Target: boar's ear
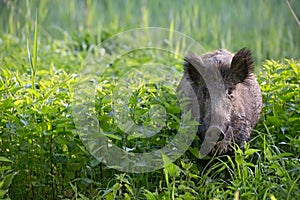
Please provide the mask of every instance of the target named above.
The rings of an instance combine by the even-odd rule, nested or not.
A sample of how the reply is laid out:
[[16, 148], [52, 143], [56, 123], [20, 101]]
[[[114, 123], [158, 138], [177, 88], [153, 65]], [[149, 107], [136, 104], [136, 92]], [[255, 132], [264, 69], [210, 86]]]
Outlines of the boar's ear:
[[198, 85], [202, 85], [204, 82], [204, 81], [202, 77], [199, 72], [195, 66], [195, 64], [198, 64], [201, 58], [194, 54], [189, 54], [184, 57], [184, 74], [187, 74], [189, 78], [194, 84]]
[[235, 54], [232, 60], [230, 70], [229, 77], [227, 78], [230, 78], [230, 82], [232, 82], [235, 84], [244, 82], [247, 77], [248, 79], [249, 74], [253, 72], [254, 66], [254, 62], [252, 58], [252, 54], [251, 51], [245, 48], [242, 48]]

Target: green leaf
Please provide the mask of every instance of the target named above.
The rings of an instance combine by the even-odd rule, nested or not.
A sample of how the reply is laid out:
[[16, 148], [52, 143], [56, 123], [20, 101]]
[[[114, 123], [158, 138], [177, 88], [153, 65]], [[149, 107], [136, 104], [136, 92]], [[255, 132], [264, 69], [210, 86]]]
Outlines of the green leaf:
[[5, 194], [9, 191], [8, 190], [4, 190], [0, 189], [0, 199], [4, 199]]
[[254, 154], [256, 152], [262, 151], [258, 149], [248, 149], [245, 151], [245, 155], [248, 156]]
[[171, 164], [167, 166], [164, 168], [170, 176], [174, 177], [178, 177], [180, 174], [180, 168], [176, 165], [172, 163]]
[[9, 162], [11, 163], [14, 162], [5, 157], [0, 156], [0, 162]]
[[119, 184], [118, 182], [114, 184], [112, 188], [113, 194], [116, 195], [121, 186], [120, 183]]
[[295, 72], [296, 76], [298, 76], [300, 68], [299, 64], [298, 64], [295, 62], [289, 61], [291, 60], [286, 59], [286, 60], [294, 72]]
[[244, 164], [244, 160], [240, 154], [236, 154], [235, 156], [235, 160], [237, 164], [237, 165], [241, 165]]
[[122, 138], [119, 134], [118, 136], [115, 132], [103, 132], [102, 134], [109, 138], [114, 139], [120, 141], [122, 140]]
[[11, 184], [14, 177], [17, 173], [16, 172], [12, 172], [10, 173], [5, 175], [2, 182], [1, 187], [1, 189], [8, 189]]
[[197, 158], [200, 159], [200, 152], [199, 148], [193, 147], [189, 147], [189, 151]]

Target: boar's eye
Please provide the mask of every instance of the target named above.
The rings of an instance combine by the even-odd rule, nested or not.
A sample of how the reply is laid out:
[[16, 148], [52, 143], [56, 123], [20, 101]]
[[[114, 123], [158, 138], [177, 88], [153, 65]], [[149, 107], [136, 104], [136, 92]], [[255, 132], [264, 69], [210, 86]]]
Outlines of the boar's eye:
[[233, 98], [233, 94], [232, 91], [233, 93], [233, 88], [229, 88], [226, 90], [226, 94], [231, 98]]

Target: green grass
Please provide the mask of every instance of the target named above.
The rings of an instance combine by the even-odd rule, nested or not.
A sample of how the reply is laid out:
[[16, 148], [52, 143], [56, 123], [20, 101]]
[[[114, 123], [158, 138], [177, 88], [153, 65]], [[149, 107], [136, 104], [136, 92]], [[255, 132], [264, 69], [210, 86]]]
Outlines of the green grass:
[[[0, 198], [23, 199], [273, 199], [300, 199], [300, 117], [300, 32], [283, 1], [108, 1], [0, 1], [0, 180]], [[257, 65], [256, 72], [263, 94], [264, 107], [261, 119], [255, 130], [253, 138], [247, 145], [244, 152], [237, 149], [234, 157], [225, 156], [211, 159], [208, 165], [201, 165], [202, 161], [193, 156], [194, 150], [190, 150], [172, 164], [164, 168], [153, 172], [138, 174], [121, 172], [107, 167], [91, 156], [76, 133], [71, 108], [74, 95], [74, 84], [80, 81], [78, 74], [87, 55], [97, 56], [99, 52], [91, 49], [102, 41], [121, 31], [144, 26], [154, 26], [175, 29], [195, 39], [207, 50], [226, 48], [234, 52], [244, 46], [253, 50]], [[169, 143], [176, 133], [179, 125], [180, 114], [174, 89], [178, 85], [176, 73], [182, 74], [181, 60], [167, 52], [145, 51], [132, 52], [124, 56], [105, 71], [105, 76], [98, 77], [97, 93], [95, 106], [101, 126], [115, 145], [123, 148], [125, 144], [136, 152], [150, 151]], [[144, 123], [150, 125], [153, 121], [148, 114], [154, 104], [167, 108], [167, 124], [158, 135], [147, 140], [124, 137], [124, 132], [112, 117], [113, 105], [111, 100], [119, 78], [132, 68], [140, 69], [142, 64], [149, 61], [155, 61], [169, 66], [174, 75], [171, 84], [166, 86], [153, 83], [137, 88], [129, 99], [128, 111], [132, 120], [137, 124]], [[299, 1], [291, 1], [291, 5], [295, 8], [299, 7]]]

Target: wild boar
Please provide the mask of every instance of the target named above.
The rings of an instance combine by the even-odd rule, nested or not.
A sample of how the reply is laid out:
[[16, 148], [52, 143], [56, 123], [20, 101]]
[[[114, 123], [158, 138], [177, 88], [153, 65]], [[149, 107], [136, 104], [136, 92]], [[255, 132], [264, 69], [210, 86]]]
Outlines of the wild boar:
[[[232, 154], [236, 143], [242, 150], [245, 142], [251, 139], [252, 130], [259, 120], [262, 108], [262, 94], [258, 83], [253, 73], [254, 67], [254, 63], [251, 51], [243, 47], [235, 54], [223, 49], [210, 52], [201, 56], [191, 53], [184, 57], [184, 74], [178, 88], [181, 93], [182, 97], [189, 97], [196, 96], [191, 104], [198, 105], [189, 107], [195, 109], [192, 113], [198, 113], [196, 117], [199, 122], [198, 132], [197, 133], [202, 143], [206, 137], [211, 137], [212, 134], [219, 134], [217, 140], [206, 144], [212, 146], [207, 153], [211, 155], [215, 154], [219, 155], [226, 154]], [[200, 73], [209, 69], [216, 69], [222, 83], [224, 90], [214, 91], [216, 93], [225, 93], [222, 97], [215, 100], [215, 102], [222, 101], [224, 106], [215, 107], [215, 103], [212, 103], [212, 96], [211, 92], [216, 89], [209, 87], [212, 83], [212, 79], [205, 77], [210, 74]], [[214, 121], [214, 124], [211, 123], [212, 115], [216, 115], [221, 120]], [[187, 85], [190, 85], [189, 90]]]

